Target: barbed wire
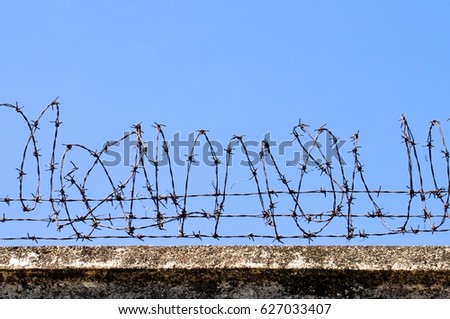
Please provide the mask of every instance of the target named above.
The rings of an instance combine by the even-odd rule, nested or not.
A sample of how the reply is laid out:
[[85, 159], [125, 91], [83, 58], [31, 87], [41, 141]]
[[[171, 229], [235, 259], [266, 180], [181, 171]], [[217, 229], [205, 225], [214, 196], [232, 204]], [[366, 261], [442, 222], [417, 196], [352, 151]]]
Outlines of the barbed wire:
[[[57, 97], [41, 111], [35, 120], [30, 120], [19, 104], [0, 104], [0, 108], [12, 110], [25, 122], [28, 136], [25, 143], [18, 169], [18, 196], [0, 195], [0, 203], [4, 203], [0, 217], [0, 225], [15, 223], [28, 226], [9, 236], [0, 227], [0, 241], [27, 240], [68, 240], [181, 238], [212, 239], [243, 238], [252, 239], [267, 238], [280, 242], [289, 239], [342, 238], [348, 239], [411, 233], [448, 233], [450, 177], [450, 156], [440, 121], [430, 121], [426, 143], [427, 157], [426, 164], [420, 162], [417, 142], [405, 116], [401, 116], [401, 134], [408, 162], [408, 186], [406, 190], [370, 189], [359, 153], [359, 130], [351, 138], [352, 165], [347, 165], [341, 152], [340, 139], [324, 126], [314, 130], [300, 122], [292, 128], [292, 145], [302, 156], [295, 166], [294, 175], [288, 177], [286, 164], [282, 165], [269, 140], [265, 138], [258, 144], [259, 151], [255, 159], [244, 136], [232, 135], [224, 149], [225, 160], [220, 158], [218, 146], [206, 130], [197, 130], [186, 155], [185, 169], [180, 174], [171, 152], [171, 143], [164, 134], [165, 124], [154, 123], [155, 136], [150, 146], [144, 139], [142, 124], [134, 124], [131, 130], [118, 139], [106, 142], [99, 151], [78, 143], [60, 144], [58, 140], [62, 122], [60, 118], [60, 104]], [[134, 139], [134, 150], [131, 168], [122, 182], [116, 178], [114, 171], [118, 165], [110, 165], [104, 158], [116, 147], [128, 139]], [[202, 141], [208, 154], [199, 154], [210, 163], [203, 170], [212, 171], [213, 180], [206, 191], [196, 191], [206, 178], [194, 178], [193, 171], [199, 163], [196, 147]], [[250, 191], [233, 192], [230, 177], [237, 168], [231, 164], [238, 155], [236, 149], [241, 150], [243, 158], [239, 168], [253, 185]], [[383, 208], [379, 202], [380, 196], [402, 196], [408, 198], [404, 211], [393, 213]], [[53, 126], [49, 150], [41, 149], [37, 138], [43, 119], [49, 114], [54, 117], [50, 122]], [[434, 140], [436, 136], [440, 142], [440, 151], [445, 164], [444, 184], [438, 181]], [[337, 160], [332, 162], [319, 142], [325, 136], [328, 140]], [[322, 203], [322, 199], [309, 199], [320, 195], [328, 200], [326, 209], [309, 210], [306, 203]], [[315, 188], [307, 189], [307, 178], [326, 182]], [[425, 176], [431, 180], [432, 188], [425, 188]], [[34, 188], [29, 197], [24, 194], [30, 184]], [[45, 196], [42, 190], [43, 183], [47, 184], [49, 192]], [[44, 170], [42, 156], [47, 156], [49, 160]], [[54, 230], [36, 233], [38, 227]], [[429, 168], [431, 177], [424, 174], [425, 164]], [[419, 219], [424, 226], [412, 226]], [[358, 198], [365, 206], [355, 205]], [[201, 203], [192, 204], [193, 199], [200, 199]], [[17, 218], [18, 208], [24, 215]], [[97, 186], [91, 191], [87, 184]], [[374, 224], [381, 227], [368, 230]], [[416, 206], [416, 198], [420, 204], [420, 210]], [[74, 152], [81, 153], [73, 159]], [[82, 173], [81, 165], [87, 167]]]

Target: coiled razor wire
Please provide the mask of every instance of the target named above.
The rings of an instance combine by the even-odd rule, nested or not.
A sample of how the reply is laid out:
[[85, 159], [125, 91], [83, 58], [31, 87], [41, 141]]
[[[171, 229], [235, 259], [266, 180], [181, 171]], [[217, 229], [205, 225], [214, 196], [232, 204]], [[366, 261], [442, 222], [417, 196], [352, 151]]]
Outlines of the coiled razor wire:
[[[48, 104], [32, 121], [18, 104], [0, 104], [0, 108], [12, 110], [25, 122], [28, 132], [18, 169], [18, 196], [14, 197], [0, 194], [1, 211], [0, 226], [12, 223], [27, 225], [27, 229], [20, 226], [17, 235], [4, 236], [0, 227], [0, 240], [70, 240], [176, 238], [218, 239], [235, 238], [268, 238], [281, 242], [286, 239], [307, 239], [340, 237], [349, 239], [410, 233], [447, 232], [449, 223], [450, 157], [442, 127], [436, 119], [430, 122], [426, 144], [427, 163], [420, 162], [418, 146], [405, 116], [401, 115], [401, 134], [406, 153], [409, 177], [407, 190], [394, 190], [374, 189], [369, 186], [359, 155], [359, 132], [352, 135], [352, 164], [346, 167], [339, 145], [339, 139], [326, 126], [312, 131], [304, 122], [292, 127], [293, 144], [303, 155], [303, 161], [296, 166], [295, 175], [287, 176], [285, 164], [281, 165], [268, 140], [260, 142], [259, 159], [256, 164], [244, 136], [232, 136], [226, 145], [224, 161], [219, 158], [216, 145], [212, 141], [207, 130], [198, 130], [186, 158], [186, 165], [181, 174], [174, 163], [164, 125], [155, 123], [151, 157], [141, 124], [134, 125], [132, 131], [115, 140], [106, 142], [100, 150], [94, 150], [82, 144], [59, 144], [58, 137], [61, 129], [60, 104], [56, 98]], [[111, 148], [130, 138], [135, 140], [133, 159], [126, 177], [122, 182], [114, 174], [115, 167], [108, 166], [104, 160]], [[230, 177], [235, 166], [231, 165], [237, 148], [242, 150], [245, 170], [243, 178], [253, 182], [252, 191], [233, 192]], [[200, 141], [207, 145], [209, 164], [207, 170], [212, 171], [213, 181], [193, 176], [197, 161], [195, 145]], [[406, 205], [401, 213], [391, 213], [378, 204], [379, 196], [407, 196]], [[41, 149], [38, 140], [39, 130], [46, 115], [52, 116], [53, 135], [49, 150]], [[327, 198], [329, 207], [320, 211], [307, 209], [307, 198], [318, 195]], [[320, 146], [319, 139], [325, 135], [330, 139], [338, 160], [333, 164]], [[444, 182], [438, 180], [434, 138], [439, 140], [441, 162], [445, 167]], [[375, 231], [369, 231], [358, 225], [360, 219], [382, 226]], [[308, 176], [325, 182], [314, 190], [306, 188]], [[57, 231], [34, 234], [37, 228], [34, 223]], [[424, 179], [425, 175], [431, 180], [432, 188], [426, 189]], [[88, 163], [84, 173], [80, 168], [79, 162]], [[30, 185], [34, 185], [30, 197], [25, 193]], [[195, 199], [201, 199], [201, 206], [190, 204]], [[205, 191], [197, 191], [206, 181], [207, 186]], [[440, 209], [432, 211], [429, 207], [437, 204]], [[44, 193], [42, 185], [44, 181], [49, 193]], [[91, 186], [101, 184], [91, 193]], [[43, 167], [43, 157], [49, 158]], [[418, 218], [423, 226], [414, 223]], [[357, 198], [365, 206], [357, 205]]]

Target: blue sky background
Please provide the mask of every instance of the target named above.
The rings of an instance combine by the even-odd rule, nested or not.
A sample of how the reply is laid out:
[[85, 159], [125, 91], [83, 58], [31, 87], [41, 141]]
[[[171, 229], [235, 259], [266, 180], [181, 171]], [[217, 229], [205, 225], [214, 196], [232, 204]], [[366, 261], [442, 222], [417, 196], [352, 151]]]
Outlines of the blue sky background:
[[[154, 137], [154, 121], [167, 125], [165, 132], [170, 139], [178, 131], [183, 138], [196, 129], [209, 129], [209, 136], [225, 145], [234, 134], [246, 134], [246, 139], [260, 141], [268, 131], [274, 141], [292, 140], [291, 129], [300, 119], [313, 129], [325, 124], [337, 136], [347, 140], [359, 129], [362, 160], [370, 188], [406, 189], [408, 179], [405, 147], [401, 143], [400, 114], [406, 114], [418, 142], [424, 145], [430, 120], [440, 120], [444, 131], [448, 131], [450, 92], [450, 3], [445, 1], [96, 1], [1, 1], [0, 6], [0, 103], [19, 103], [32, 119], [55, 97], [59, 96], [63, 121], [59, 143], [80, 143], [99, 150], [105, 141], [121, 137], [133, 124], [142, 122], [147, 139]], [[2, 155], [0, 197], [17, 195], [17, 168], [27, 135], [23, 121], [9, 109], [0, 109]], [[449, 234], [443, 233], [431, 236], [424, 234], [352, 240], [349, 244], [449, 244]], [[387, 197], [381, 206], [405, 210], [405, 197]], [[238, 191], [253, 187], [245, 171], [243, 176], [233, 176]], [[346, 239], [318, 240], [316, 244], [347, 244]], [[39, 140], [45, 145], [52, 133], [43, 128]], [[351, 163], [351, 143], [344, 144], [345, 160]], [[12, 209], [0, 203], [0, 213], [12, 215]], [[0, 235], [12, 229], [6, 223], [0, 226]], [[198, 173], [194, 184], [201, 184], [206, 177]], [[247, 211], [252, 209], [250, 201], [238, 207]], [[420, 159], [425, 160], [425, 149], [421, 148]], [[321, 206], [323, 199], [318, 200], [310, 205]], [[18, 225], [15, 234], [26, 232]], [[181, 243], [177, 240], [156, 243]], [[210, 186], [210, 178], [201, 185]], [[141, 242], [132, 240], [123, 242], [129, 244]], [[290, 243], [302, 244], [307, 242], [299, 240]], [[224, 245], [236, 241], [220, 241]], [[440, 161], [441, 174], [445, 163]], [[263, 240], [255, 243], [271, 243]]]

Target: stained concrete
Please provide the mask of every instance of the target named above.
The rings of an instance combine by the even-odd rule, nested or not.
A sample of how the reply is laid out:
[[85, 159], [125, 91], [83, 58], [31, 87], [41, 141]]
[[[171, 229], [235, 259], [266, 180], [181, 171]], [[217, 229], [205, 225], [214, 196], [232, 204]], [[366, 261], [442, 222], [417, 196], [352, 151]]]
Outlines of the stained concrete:
[[166, 247], [143, 246], [97, 247], [6, 247], [0, 248], [0, 297], [5, 298], [450, 298], [450, 247], [392, 247], [370, 246], [188, 246]]

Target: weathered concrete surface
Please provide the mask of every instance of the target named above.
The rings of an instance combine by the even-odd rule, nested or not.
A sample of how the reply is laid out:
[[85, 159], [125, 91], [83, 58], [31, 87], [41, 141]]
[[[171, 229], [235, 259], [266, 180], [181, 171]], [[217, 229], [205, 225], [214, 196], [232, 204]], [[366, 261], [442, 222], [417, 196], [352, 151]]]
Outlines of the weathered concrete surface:
[[313, 246], [185, 246], [169, 247], [137, 246], [103, 247], [8, 247], [0, 248], [0, 297], [5, 298], [450, 298], [450, 247]]

